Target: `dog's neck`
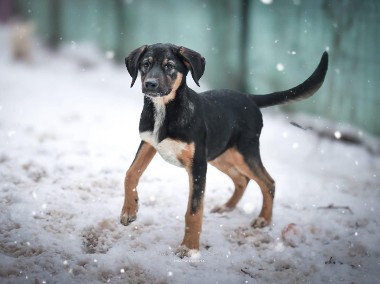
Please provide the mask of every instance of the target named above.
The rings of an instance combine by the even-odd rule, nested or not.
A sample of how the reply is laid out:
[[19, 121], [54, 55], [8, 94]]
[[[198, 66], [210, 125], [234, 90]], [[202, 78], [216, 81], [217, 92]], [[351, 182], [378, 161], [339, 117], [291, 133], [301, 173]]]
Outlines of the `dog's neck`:
[[166, 114], [166, 104], [164, 103], [164, 99], [163, 97], [160, 97], [156, 98], [152, 98], [151, 100], [153, 104], [154, 128], [152, 134], [153, 138], [154, 136], [157, 141], [158, 139], [159, 131], [164, 123]]
[[140, 136], [146, 140], [149, 140], [153, 144], [157, 144], [161, 141], [166, 137], [166, 132], [168, 123], [174, 124], [178, 127], [185, 127], [189, 123], [189, 119], [192, 117], [192, 113], [194, 109], [194, 105], [189, 98], [189, 89], [186, 84], [182, 84], [176, 91], [175, 94], [171, 93], [172, 99], [168, 100], [164, 97], [149, 98], [144, 102], [153, 105], [149, 109], [150, 115], [148, 115], [154, 119], [153, 129], [152, 131], [140, 133]]

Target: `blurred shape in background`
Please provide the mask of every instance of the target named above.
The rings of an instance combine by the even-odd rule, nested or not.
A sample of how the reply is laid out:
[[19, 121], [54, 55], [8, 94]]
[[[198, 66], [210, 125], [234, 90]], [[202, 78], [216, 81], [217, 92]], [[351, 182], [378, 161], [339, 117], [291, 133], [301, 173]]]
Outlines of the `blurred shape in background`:
[[35, 29], [35, 24], [31, 21], [24, 21], [20, 19], [16, 19], [12, 21], [11, 26], [10, 37], [12, 57], [14, 60], [18, 60], [23, 61], [30, 63], [32, 62], [32, 51], [31, 53], [32, 45], [32, 40]]
[[2, 23], [6, 23], [11, 18], [12, 14], [12, 0], [0, 0], [0, 22]]

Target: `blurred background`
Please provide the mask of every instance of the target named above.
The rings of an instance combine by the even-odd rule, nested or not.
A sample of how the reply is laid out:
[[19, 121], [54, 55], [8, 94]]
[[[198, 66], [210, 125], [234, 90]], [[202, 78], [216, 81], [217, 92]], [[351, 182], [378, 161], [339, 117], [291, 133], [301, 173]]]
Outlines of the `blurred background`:
[[[350, 124], [374, 136], [380, 137], [379, 115], [380, 101], [380, 66], [380, 30], [380, 2], [376, 0], [232, 0], [196, 0], [188, 1], [166, 0], [159, 1], [139, 0], [0, 0], [0, 18], [2, 25], [9, 30], [9, 44], [0, 41], [2, 53], [7, 49], [14, 60], [25, 61], [29, 64], [44, 64], [36, 59], [36, 50], [42, 47], [49, 49], [52, 56], [59, 53], [63, 46], [75, 52], [77, 46], [91, 46], [88, 51], [96, 49], [107, 59], [121, 66], [129, 52], [144, 44], [167, 42], [185, 46], [200, 52], [206, 59], [206, 71], [200, 83], [210, 88], [230, 88], [252, 93], [261, 94], [290, 88], [306, 79], [316, 67], [324, 50], [330, 53], [330, 65], [325, 83], [319, 93], [306, 101], [283, 107], [282, 110], [289, 112], [304, 112], [343, 124]], [[84, 67], [92, 62], [82, 59]]]

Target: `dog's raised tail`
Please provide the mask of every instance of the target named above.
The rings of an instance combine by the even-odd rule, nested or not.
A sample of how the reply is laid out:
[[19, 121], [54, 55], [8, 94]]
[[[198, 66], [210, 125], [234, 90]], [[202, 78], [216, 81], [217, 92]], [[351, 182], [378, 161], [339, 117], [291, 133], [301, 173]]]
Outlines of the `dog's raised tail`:
[[302, 83], [295, 87], [285, 91], [276, 92], [264, 95], [251, 95], [256, 104], [261, 108], [282, 104], [290, 103], [307, 98], [313, 95], [321, 86], [323, 84], [328, 67], [328, 53], [325, 51], [322, 56], [320, 62], [318, 66], [311, 76]]

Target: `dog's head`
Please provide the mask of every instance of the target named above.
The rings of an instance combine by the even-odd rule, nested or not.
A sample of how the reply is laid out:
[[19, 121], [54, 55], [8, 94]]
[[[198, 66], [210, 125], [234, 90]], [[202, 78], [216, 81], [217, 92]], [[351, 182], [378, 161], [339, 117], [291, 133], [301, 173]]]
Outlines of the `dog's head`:
[[134, 84], [140, 70], [142, 85], [142, 92], [149, 97], [162, 97], [167, 96], [178, 89], [186, 80], [186, 75], [190, 70], [195, 83], [199, 86], [199, 80], [203, 75], [205, 67], [205, 59], [198, 53], [190, 49], [184, 47], [180, 47], [170, 44], [156, 44], [152, 45], [145, 45], [131, 52], [129, 56], [125, 60], [128, 71], [132, 78], [131, 88]]

